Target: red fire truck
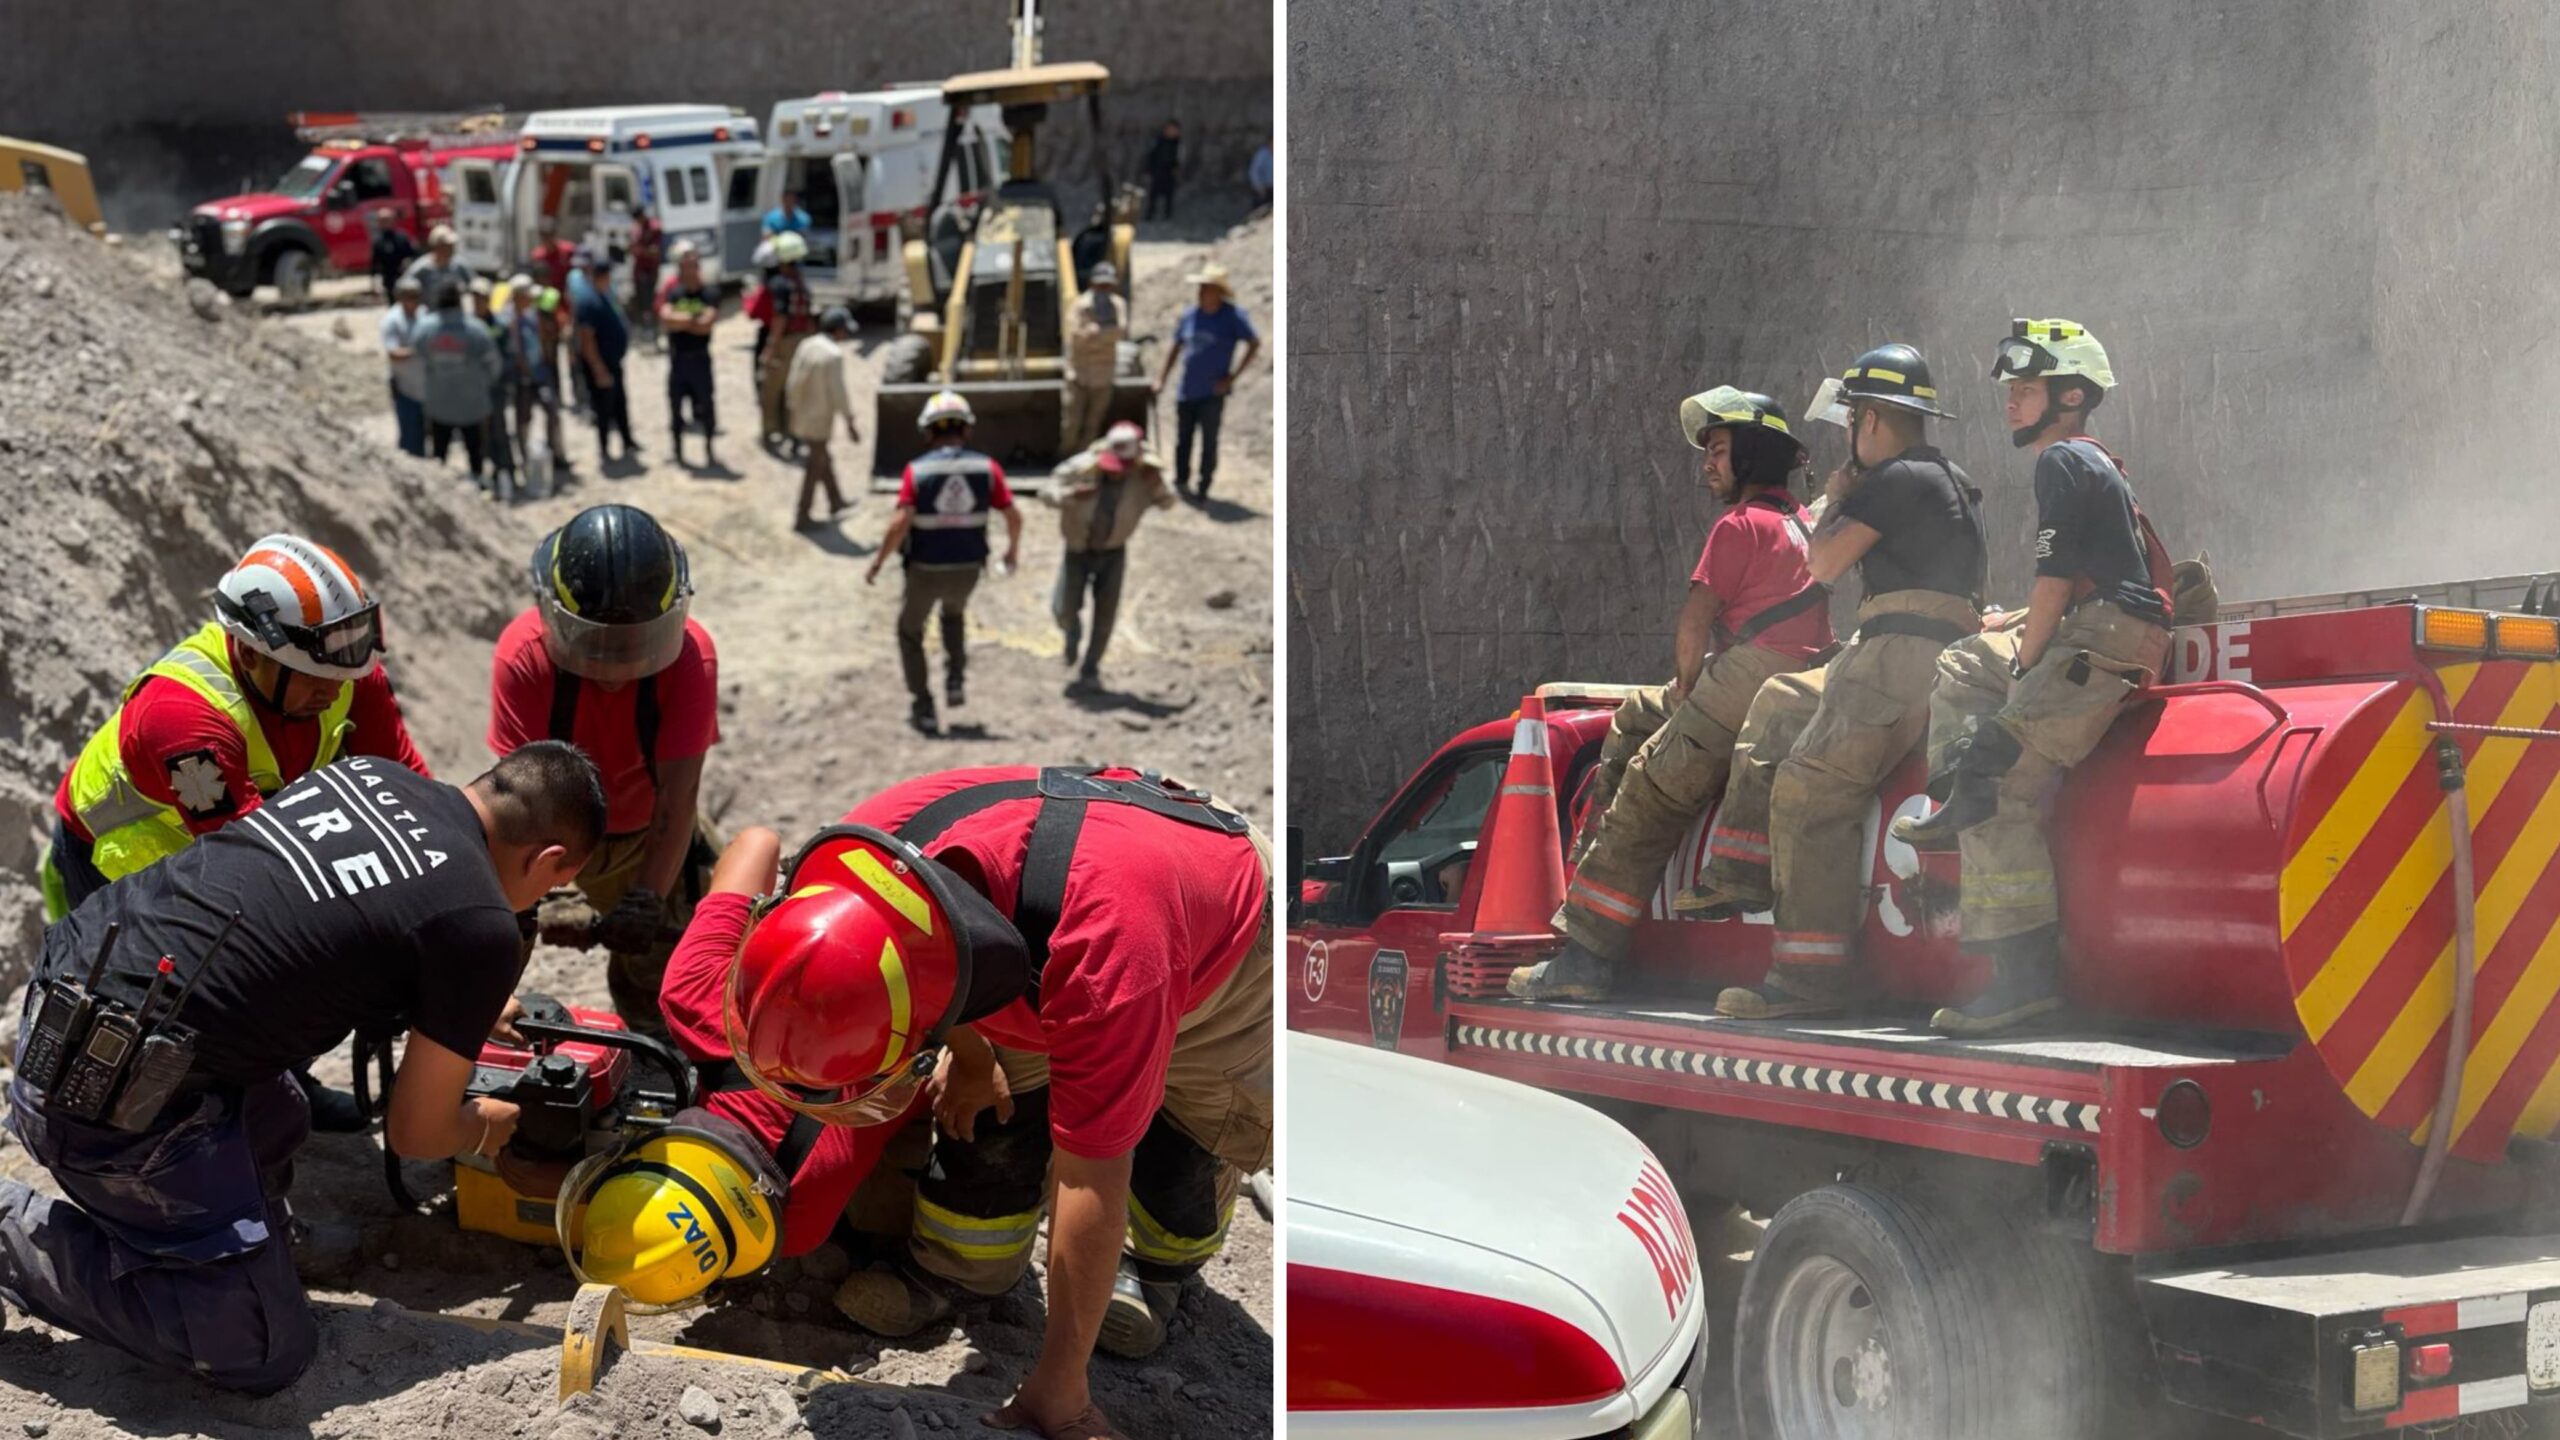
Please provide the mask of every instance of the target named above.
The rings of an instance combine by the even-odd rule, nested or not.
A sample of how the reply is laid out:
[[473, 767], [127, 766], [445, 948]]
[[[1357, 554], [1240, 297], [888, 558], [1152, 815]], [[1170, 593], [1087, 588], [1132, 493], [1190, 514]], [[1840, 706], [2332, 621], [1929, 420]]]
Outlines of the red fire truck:
[[1885, 998], [1851, 1017], [1744, 1023], [1714, 1014], [1718, 987], [1757, 979], [1768, 961], [1769, 916], [1675, 920], [1668, 903], [1703, 865], [1704, 814], [1654, 890], [1624, 992], [1606, 1004], [1527, 1003], [1505, 997], [1503, 978], [1561, 942], [1476, 923], [1505, 844], [1538, 851], [1571, 834], [1620, 689], [1554, 684], [1447, 742], [1377, 814], [1348, 855], [1303, 864], [1294, 832], [1288, 1023], [1583, 1097], [1644, 1136], [1685, 1195], [1724, 1197], [1768, 1221], [1727, 1318], [1743, 1435], [2117, 1436], [2240, 1420], [2305, 1438], [2454, 1425], [2483, 1434], [2560, 1434], [2560, 1174], [2549, 1139], [2560, 1120], [2560, 626], [2560, 585], [2515, 578], [2224, 607], [2219, 622], [2178, 631], [2171, 671], [2064, 785], [2053, 829], [2064, 894], [2068, 1017], [2012, 1035], [1959, 1041], [1928, 1030], [1931, 1006], [1967, 999], [1986, 977], [1956, 946], [1954, 856], [1917, 855], [1888, 835], [1891, 819], [1926, 808], [1917, 756], [1896, 772], [1867, 816], [1860, 860], [1871, 878], [1860, 948]]
[[516, 155], [514, 129], [501, 114], [433, 115], [298, 112], [288, 118], [311, 152], [267, 191], [240, 194], [197, 205], [173, 233], [188, 273], [204, 277], [234, 296], [245, 297], [261, 285], [272, 285], [287, 303], [306, 298], [312, 280], [328, 274], [365, 274], [371, 262], [371, 224], [376, 220], [408, 234], [422, 249], [433, 226], [451, 221], [454, 209], [444, 170], [457, 160], [486, 159], [503, 166]]

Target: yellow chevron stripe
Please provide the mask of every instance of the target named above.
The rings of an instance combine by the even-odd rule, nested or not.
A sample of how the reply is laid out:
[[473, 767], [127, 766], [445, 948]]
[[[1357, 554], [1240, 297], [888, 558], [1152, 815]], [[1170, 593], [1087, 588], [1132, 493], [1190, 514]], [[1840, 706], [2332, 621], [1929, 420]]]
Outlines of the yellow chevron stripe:
[[881, 1073], [886, 1074], [895, 1069], [905, 1050], [909, 1039], [912, 1004], [909, 984], [901, 956], [893, 939], [884, 940], [884, 948], [879, 963], [889, 1002], [891, 1037], [881, 1062]]
[[[2297, 995], [2297, 1009], [2312, 1040], [2319, 1041], [2353, 1002], [2449, 868], [2452, 855], [2448, 804], [2439, 798], [2419, 832], [2310, 982]], [[2474, 828], [2517, 769], [2529, 741], [2491, 738], [2478, 751], [2467, 778]], [[2528, 679], [2502, 708], [2496, 723], [2507, 726], [2535, 725], [2551, 710], [2549, 695]], [[2383, 1054], [2392, 1039], [2388, 1034], [2367, 1059]], [[2444, 977], [2446, 1004], [2449, 1008], [2450, 972]], [[2415, 992], [2422, 997], [2430, 993], [2431, 979]]]
[[[2321, 899], [2424, 753], [2433, 703], [2422, 690], [2413, 690], [2346, 786], [2288, 860], [2280, 882], [2281, 931], [2288, 939]], [[2474, 664], [2448, 668], [2441, 676], [2456, 710], [2480, 667]]]
[[[2368, 1115], [2377, 1113], [2403, 1085], [2451, 1014], [2453, 947], [2449, 934], [2423, 979], [2360, 1066], [2347, 1088], [2350, 1098]], [[2483, 959], [2494, 952], [2560, 844], [2560, 784], [2548, 784], [2506, 853], [2490, 858], [2493, 869], [2475, 901], [2476, 956]], [[2463, 1099], [2457, 1113], [2457, 1140], [2512, 1062], [2542, 1014], [2543, 1004], [2520, 988], [2510, 994], [2479, 1039], [2465, 1070]], [[2528, 741], [2492, 737], [2483, 742], [2467, 774], [2474, 833], [2525, 757]], [[2535, 666], [2503, 707], [2497, 723], [2503, 726], [2536, 726], [2551, 712], [2553, 696], [2547, 667]], [[2430, 891], [2450, 861], [2450, 818], [2441, 828], [2431, 818], [2423, 849], [2442, 852], [2443, 863], [2427, 881]]]
[[[2512, 1004], [2527, 1000], [2528, 987], [2539, 1000], [2532, 1008], [2537, 1016], [2554, 994], [2560, 994], [2560, 928], [2545, 936], [2528, 967]], [[2556, 1062], [2538, 1081], [2514, 1128], [2517, 1134], [2535, 1137], [2547, 1136], [2560, 1121], [2560, 1062]]]

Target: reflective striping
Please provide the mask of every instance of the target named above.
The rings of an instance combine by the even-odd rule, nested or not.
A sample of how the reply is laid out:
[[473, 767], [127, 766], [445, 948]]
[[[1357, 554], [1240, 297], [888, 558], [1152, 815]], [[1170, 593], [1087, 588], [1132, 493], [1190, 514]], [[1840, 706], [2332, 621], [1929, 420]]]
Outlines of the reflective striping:
[[1516, 756], [1529, 755], [1544, 757], [1549, 755], [1545, 723], [1540, 719], [1521, 719], [1515, 725], [1513, 745], [1510, 753]]
[[919, 931], [930, 937], [935, 931], [933, 910], [929, 900], [912, 884], [894, 875], [886, 864], [871, 849], [856, 847], [843, 852], [842, 858], [848, 869], [876, 895]]
[[1575, 899], [1591, 907], [1622, 918], [1627, 923], [1632, 924], [1643, 917], [1643, 910], [1634, 897], [1590, 879], [1578, 871], [1569, 893]]
[[971, 1260], [1003, 1260], [1027, 1250], [1036, 1236], [1041, 1211], [1036, 1210], [1000, 1217], [973, 1217], [937, 1204], [919, 1194], [915, 1201], [912, 1230], [916, 1239]]
[[2523, 1323], [2527, 1317], [2527, 1295], [2521, 1291], [2493, 1296], [2466, 1298], [2459, 1302], [2459, 1329], [2470, 1329], [2484, 1326]]
[[1524, 795], [1544, 797], [1553, 795], [1553, 788], [1545, 785], [1507, 784], [1501, 787], [1501, 793], [1505, 795]]
[[1872, 1072], [1740, 1058], [1711, 1050], [1644, 1045], [1462, 1023], [1453, 1030], [1457, 1046], [1517, 1053], [1531, 1053], [1864, 1101], [1876, 1101], [1956, 1114], [1983, 1116], [2083, 1134], [2100, 1133], [2099, 1104], [2031, 1096]]
[[1232, 1216], [1232, 1202], [1222, 1207], [1216, 1232], [1206, 1237], [1186, 1237], [1165, 1227], [1153, 1217], [1133, 1193], [1127, 1205], [1127, 1232], [1131, 1254], [1142, 1260], [1170, 1265], [1199, 1265], [1215, 1255], [1224, 1243]]

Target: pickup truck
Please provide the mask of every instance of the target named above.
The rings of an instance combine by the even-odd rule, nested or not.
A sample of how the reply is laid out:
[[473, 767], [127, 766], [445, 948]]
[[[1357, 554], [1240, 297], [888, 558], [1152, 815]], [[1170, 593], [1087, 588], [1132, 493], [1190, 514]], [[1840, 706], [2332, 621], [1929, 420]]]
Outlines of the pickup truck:
[[306, 299], [313, 281], [327, 275], [365, 275], [371, 265], [371, 225], [378, 220], [408, 234], [422, 251], [431, 229], [452, 219], [453, 200], [444, 171], [456, 161], [482, 158], [503, 165], [515, 155], [514, 134], [493, 128], [481, 133], [419, 134], [427, 118], [344, 115], [296, 115], [297, 132], [314, 147], [270, 188], [199, 203], [172, 233], [188, 274], [203, 277], [237, 298], [268, 284], [289, 304]]

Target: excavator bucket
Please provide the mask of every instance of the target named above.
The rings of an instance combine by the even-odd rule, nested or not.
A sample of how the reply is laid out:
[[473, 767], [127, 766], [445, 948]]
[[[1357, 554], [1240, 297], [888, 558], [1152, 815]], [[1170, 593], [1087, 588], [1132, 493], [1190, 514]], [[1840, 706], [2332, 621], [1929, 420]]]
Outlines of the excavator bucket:
[[944, 390], [953, 390], [967, 400], [975, 417], [970, 445], [1013, 471], [1043, 472], [1059, 459], [1063, 405], [1062, 386], [1057, 380], [973, 381], [950, 386], [931, 382], [879, 386], [873, 472], [875, 490], [894, 490], [905, 465], [925, 450], [925, 438], [916, 425], [929, 397]]

